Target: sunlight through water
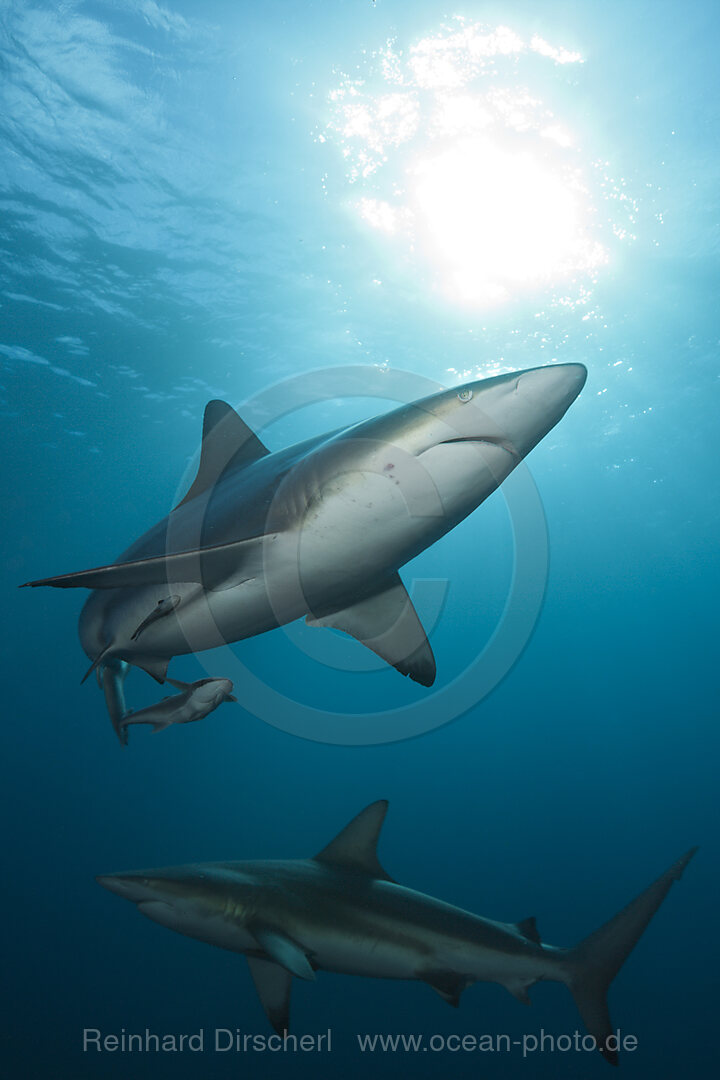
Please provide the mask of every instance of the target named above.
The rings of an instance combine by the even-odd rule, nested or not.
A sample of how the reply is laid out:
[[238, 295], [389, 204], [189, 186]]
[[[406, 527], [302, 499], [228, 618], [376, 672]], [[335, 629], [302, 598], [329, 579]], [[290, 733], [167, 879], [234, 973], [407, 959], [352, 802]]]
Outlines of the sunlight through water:
[[[598, 163], [584, 160], [579, 136], [520, 77], [521, 70], [544, 87], [556, 69], [582, 66], [584, 57], [535, 35], [526, 40], [507, 27], [490, 28], [457, 16], [449, 25], [402, 50], [392, 41], [360, 63], [356, 77], [344, 76], [330, 94], [331, 117], [319, 138], [341, 147], [353, 210], [367, 226], [379, 233], [448, 299], [468, 306], [489, 307], [520, 294], [559, 288], [585, 297], [599, 270], [610, 261], [613, 242], [632, 239], [633, 201], [609, 188]], [[607, 222], [598, 206], [613, 196], [625, 215], [622, 222]]]

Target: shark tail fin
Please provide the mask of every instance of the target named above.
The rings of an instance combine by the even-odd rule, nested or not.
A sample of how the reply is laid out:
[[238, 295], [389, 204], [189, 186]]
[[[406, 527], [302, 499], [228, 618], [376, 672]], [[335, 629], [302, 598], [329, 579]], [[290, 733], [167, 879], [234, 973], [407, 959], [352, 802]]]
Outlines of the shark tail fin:
[[663, 901], [674, 881], [678, 880], [697, 848], [693, 848], [677, 861], [659, 878], [604, 925], [567, 952], [565, 981], [572, 994], [581, 1017], [589, 1033], [595, 1038], [597, 1046], [605, 1059], [615, 1067], [618, 1063], [617, 1047], [610, 1047], [608, 1040], [612, 1030], [607, 1000], [607, 991], [611, 983]]

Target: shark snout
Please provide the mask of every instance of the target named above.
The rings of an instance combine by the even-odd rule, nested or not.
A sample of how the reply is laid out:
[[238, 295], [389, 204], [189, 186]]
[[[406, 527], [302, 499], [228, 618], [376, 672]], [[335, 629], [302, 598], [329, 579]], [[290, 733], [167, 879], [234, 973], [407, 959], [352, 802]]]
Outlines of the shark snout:
[[116, 873], [98, 876], [96, 880], [102, 887], [135, 904], [138, 912], [152, 921], [179, 931], [194, 934], [195, 930], [205, 919], [214, 917], [217, 913], [217, 895], [207, 873], [200, 869], [192, 867], [170, 867], [156, 870]]
[[164, 898], [159, 895], [157, 884], [152, 882], [147, 876], [140, 873], [114, 873], [96, 876], [97, 883], [107, 890], [133, 902], [137, 903]]
[[587, 371], [584, 365], [577, 363], [552, 365], [528, 370], [509, 377], [504, 387], [500, 385], [498, 398], [488, 398], [488, 413], [497, 419], [498, 425], [518, 453], [524, 457], [561, 419], [580, 393], [586, 381]]
[[557, 408], [563, 413], [574, 401], [584, 386], [587, 378], [587, 368], [581, 363], [567, 363], [532, 369], [520, 374], [517, 385], [518, 392], [532, 397], [549, 409]]

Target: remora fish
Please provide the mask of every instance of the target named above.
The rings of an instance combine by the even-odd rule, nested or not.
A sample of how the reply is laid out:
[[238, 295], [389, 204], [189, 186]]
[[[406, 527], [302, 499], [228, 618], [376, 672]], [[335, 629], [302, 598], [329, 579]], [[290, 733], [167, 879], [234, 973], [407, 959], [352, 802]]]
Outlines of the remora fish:
[[173, 686], [182, 691], [180, 694], [165, 698], [156, 704], [135, 712], [127, 712], [119, 723], [121, 730], [132, 724], [150, 724], [154, 733], [174, 724], [190, 723], [204, 718], [225, 701], [237, 702], [232, 694], [233, 686], [231, 680], [220, 678], [206, 678], [192, 683], [187, 683], [172, 679], [166, 680]]
[[181, 600], [180, 596], [173, 595], [159, 600], [155, 608], [142, 622], [133, 634], [131, 640], [136, 641], [147, 627], [157, 620], [166, 616], [176, 609]]
[[118, 661], [140, 667], [162, 682], [171, 657], [248, 638], [306, 615], [309, 625], [343, 629], [401, 672], [427, 687], [435, 681], [435, 660], [423, 628], [397, 570], [454, 527], [482, 503], [561, 418], [584, 386], [587, 370], [580, 364], [561, 364], [498, 376], [432, 395], [365, 422], [271, 453], [227, 403], [212, 400], [205, 409], [201, 456], [197, 476], [181, 503], [110, 565], [28, 583], [62, 588], [85, 587], [93, 590], [82, 611], [79, 626], [81, 642], [94, 667], [102, 670], [113, 661], [113, 675], [103, 680], [110, 708], [121, 691]]
[[606, 1060], [617, 1065], [617, 1049], [606, 1044], [612, 1030], [606, 999], [609, 985], [696, 849], [689, 851], [617, 915], [573, 948], [562, 948], [542, 943], [533, 917], [514, 924], [486, 919], [395, 883], [378, 862], [376, 847], [388, 803], [380, 800], [364, 809], [316, 856], [308, 860], [211, 863], [99, 876], [98, 883], [132, 902], [150, 919], [195, 939], [246, 955], [257, 992], [270, 1022], [279, 1034], [288, 1030], [291, 976], [312, 981], [317, 969], [378, 978], [423, 980], [451, 1005], [458, 1005], [461, 992], [476, 981], [499, 982], [521, 1001], [528, 1003], [528, 988], [540, 980], [560, 981], [569, 987], [586, 1026]]

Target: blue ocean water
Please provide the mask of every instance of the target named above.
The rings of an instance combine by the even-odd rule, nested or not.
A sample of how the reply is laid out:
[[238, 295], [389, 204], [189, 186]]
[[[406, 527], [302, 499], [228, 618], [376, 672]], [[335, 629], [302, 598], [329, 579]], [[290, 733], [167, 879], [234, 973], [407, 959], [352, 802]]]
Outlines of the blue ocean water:
[[[333, 1033], [332, 1053], [83, 1053], [82, 1032], [268, 1031], [243, 959], [162, 930], [95, 884], [96, 873], [198, 860], [310, 856], [371, 800], [390, 799], [380, 858], [396, 880], [494, 919], [536, 917], [544, 941], [570, 945], [604, 922], [694, 843], [701, 849], [610, 989], [612, 1020], [639, 1043], [621, 1062], [630, 1077], [710, 1076], [716, 1008], [717, 781], [716, 552], [718, 146], [716, 3], [645, 0], [444, 5], [404, 0], [240, 3], [138, 0], [47, 4], [2, 2], [2, 449], [4, 463], [4, 915], [7, 1000], [2, 1020], [3, 1075], [18, 1077], [395, 1076], [596, 1077], [609, 1068], [598, 1055], [568, 1053], [360, 1053], [357, 1033], [565, 1033], [580, 1027], [570, 995], [559, 984], [537, 984], [528, 1010], [495, 984], [471, 986], [454, 1012], [424, 985], [325, 974], [293, 989], [293, 1030]], [[15, 589], [22, 581], [106, 563], [170, 509], [198, 448], [204, 403], [215, 396], [235, 404], [273, 449], [393, 406], [356, 390], [335, 398], [328, 368], [367, 368], [368, 385], [401, 372], [445, 385], [556, 361], [585, 363], [589, 381], [575, 405], [527, 460], [547, 522], [549, 565], [543, 604], [533, 632], [500, 684], [463, 714], [418, 737], [371, 745], [333, 744], [287, 733], [293, 703], [341, 714], [410, 710], [462, 677], [501, 619], [519, 550], [511, 512], [500, 493], [402, 572], [407, 583], [443, 582], [443, 601], [431, 637], [440, 675], [431, 693], [388, 670], [355, 671], [361, 649], [329, 633], [326, 660], [312, 630], [278, 630], [235, 647], [239, 663], [289, 700], [288, 715], [256, 716], [249, 708], [224, 706], [205, 721], [118, 746], [77, 638], [78, 592]], [[147, 677], [135, 671], [127, 689], [135, 708], [160, 695]], [[215, 657], [174, 661], [178, 678], [201, 678]], [[320, 387], [308, 406], [292, 411], [293, 385]]]

